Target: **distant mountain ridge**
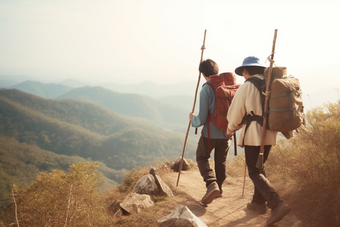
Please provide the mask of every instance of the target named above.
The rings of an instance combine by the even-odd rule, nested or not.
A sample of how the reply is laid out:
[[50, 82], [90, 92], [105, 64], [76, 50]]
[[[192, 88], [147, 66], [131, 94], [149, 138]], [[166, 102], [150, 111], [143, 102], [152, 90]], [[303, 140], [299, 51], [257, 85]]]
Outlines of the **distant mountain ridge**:
[[57, 99], [73, 99], [83, 101], [87, 101], [107, 108], [117, 113], [122, 114], [127, 116], [144, 118], [152, 121], [159, 122], [164, 122], [178, 124], [185, 124], [188, 122], [187, 111], [183, 108], [173, 105], [160, 102], [147, 96], [136, 94], [126, 94], [116, 92], [100, 87], [91, 87], [87, 86], [85, 87], [77, 88], [70, 91], [62, 95], [57, 97]]
[[7, 79], [9, 80], [4, 79], [0, 79], [0, 88], [4, 88], [18, 84], [20, 82], [13, 80], [11, 80]]
[[[188, 111], [192, 108], [196, 86], [196, 82], [192, 81], [185, 81], [173, 84], [159, 84], [148, 81], [142, 83], [129, 85], [112, 83], [89, 83], [71, 79], [62, 81], [58, 83], [48, 83], [50, 84], [32, 81], [27, 81], [28, 77], [20, 76], [0, 76], [0, 88], [14, 88], [45, 98], [55, 98], [73, 89], [90, 85], [91, 86], [99, 86], [119, 93], [128, 94], [136, 94], [148, 96], [164, 103], [183, 108]], [[305, 105], [305, 109], [308, 110], [314, 107], [321, 106], [326, 102], [336, 102], [340, 97], [340, 90], [336, 91], [335, 86], [335, 87], [322, 89], [318, 91], [310, 92], [308, 94], [303, 91], [303, 101]], [[199, 97], [196, 104], [196, 113], [198, 108]], [[25, 82], [17, 82], [26, 78]], [[202, 80], [199, 89], [200, 89], [203, 83]]]
[[44, 84], [39, 82], [31, 81], [26, 81], [7, 87], [5, 87], [10, 89], [13, 88], [32, 94], [42, 97], [47, 98], [54, 98], [72, 89], [72, 87], [70, 87], [63, 85], [51, 83], [52, 84]]
[[[8, 77], [0, 76], [0, 83], [0, 87], [5, 88], [16, 88], [23, 91], [43, 97], [48, 98], [55, 98], [51, 96], [43, 96], [41, 90], [47, 90], [43, 87], [51, 87], [51, 85], [60, 85], [64, 86], [68, 88], [77, 88], [87, 86], [95, 87], [98, 86], [117, 92], [121, 93], [125, 93], [145, 95], [151, 97], [155, 99], [161, 98], [165, 96], [173, 96], [183, 95], [190, 96], [194, 97], [195, 90], [198, 82], [192, 81], [185, 81], [177, 83], [169, 84], [160, 84], [149, 81], [145, 81], [141, 83], [135, 84], [104, 83], [93, 83], [83, 82], [78, 80], [68, 79], [61, 81], [49, 83], [33, 80], [26, 77]], [[16, 81], [18, 83], [9, 85], [1, 83], [1, 81], [7, 81], [9, 80]], [[61, 95], [63, 91], [59, 91], [59, 95]], [[21, 83], [24, 83], [18, 87], [17, 85]], [[200, 86], [201, 88], [202, 82]], [[24, 80], [22, 79], [27, 78]]]
[[132, 84], [128, 85], [111, 83], [100, 83], [96, 85], [118, 92], [123, 93], [129, 93], [140, 94], [148, 96], [157, 99], [165, 96], [182, 95], [194, 96], [197, 82], [191, 81], [184, 81], [179, 83], [171, 84], [159, 84], [148, 81], [146, 81], [139, 84]]
[[12, 76], [6, 75], [0, 75], [0, 80], [11, 80], [18, 81], [18, 83], [21, 82], [28, 80], [30, 80], [30, 77], [22, 75], [10, 75]]
[[58, 83], [59, 84], [64, 85], [70, 87], [77, 88], [87, 86], [89, 86], [89, 84], [87, 84], [87, 83], [76, 80], [71, 79], [68, 79], [64, 80]]

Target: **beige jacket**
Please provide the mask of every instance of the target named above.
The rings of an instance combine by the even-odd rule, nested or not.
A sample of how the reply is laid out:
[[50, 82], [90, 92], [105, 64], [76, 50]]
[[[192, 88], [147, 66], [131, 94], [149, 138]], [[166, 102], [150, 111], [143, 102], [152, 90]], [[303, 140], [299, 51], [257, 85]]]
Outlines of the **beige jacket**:
[[[227, 119], [229, 123], [228, 126], [228, 135], [231, 131], [235, 131], [241, 123], [244, 116], [250, 114], [252, 110], [255, 115], [262, 115], [262, 106], [259, 92], [255, 85], [250, 82], [246, 82], [240, 86], [234, 97], [231, 105], [228, 110]], [[252, 121], [248, 128], [245, 136], [244, 145], [253, 146], [260, 146], [262, 137], [262, 126], [255, 121]], [[276, 143], [277, 132], [268, 130], [266, 132], [265, 145], [275, 145]], [[238, 140], [238, 144], [241, 148], [244, 136], [245, 124], [244, 124], [240, 133]], [[264, 79], [264, 76], [259, 74], [252, 76]]]

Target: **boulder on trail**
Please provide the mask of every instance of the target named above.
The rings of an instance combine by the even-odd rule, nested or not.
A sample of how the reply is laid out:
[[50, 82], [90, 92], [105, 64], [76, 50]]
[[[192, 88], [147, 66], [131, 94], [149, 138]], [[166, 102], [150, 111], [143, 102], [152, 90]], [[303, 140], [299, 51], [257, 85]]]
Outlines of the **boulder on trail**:
[[150, 174], [152, 174], [154, 176], [155, 182], [158, 187], [158, 191], [159, 195], [165, 195], [169, 197], [173, 196], [172, 190], [170, 189], [168, 185], [166, 185], [164, 181], [161, 178], [156, 168], [152, 167], [150, 170]]
[[152, 174], [149, 174], [145, 175], [138, 180], [133, 189], [133, 192], [140, 194], [154, 195], [158, 195], [158, 187], [155, 180], [154, 176]]
[[[175, 161], [171, 168], [173, 170], [177, 172], [179, 172], [179, 168], [181, 159], [181, 157], [176, 160]], [[189, 165], [188, 161], [184, 158], [183, 157], [182, 170], [187, 171], [189, 169]]]
[[179, 205], [173, 212], [166, 216], [158, 220], [157, 223], [159, 227], [207, 227], [204, 223], [191, 212], [187, 207], [183, 205]]
[[143, 195], [135, 193], [131, 192], [133, 193], [128, 194], [124, 200], [120, 205], [121, 208], [123, 212], [123, 214], [135, 214], [140, 212], [144, 208], [153, 206], [154, 204], [149, 195], [147, 195], [143, 194]]

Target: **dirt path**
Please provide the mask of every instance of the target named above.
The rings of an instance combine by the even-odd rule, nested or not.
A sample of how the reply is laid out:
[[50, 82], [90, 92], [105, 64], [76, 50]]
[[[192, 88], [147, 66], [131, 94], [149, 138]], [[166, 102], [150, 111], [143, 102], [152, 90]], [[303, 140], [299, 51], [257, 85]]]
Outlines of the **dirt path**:
[[[187, 206], [203, 223], [210, 227], [222, 226], [223, 227], [241, 227], [250, 226], [255, 227], [266, 226], [266, 221], [270, 215], [270, 210], [267, 210], [267, 214], [259, 215], [253, 211], [247, 210], [246, 207], [247, 203], [251, 200], [253, 192], [253, 184], [247, 176], [244, 197], [242, 198], [243, 177], [234, 177], [228, 176], [223, 185], [223, 197], [214, 200], [211, 204], [204, 206], [199, 202], [206, 192], [205, 184], [202, 179], [197, 167], [195, 167], [188, 171], [182, 171], [181, 174], [178, 187], [176, 185], [178, 174], [177, 172], [168, 172], [162, 174], [162, 178], [169, 186], [172, 189], [175, 196], [180, 196], [187, 199], [182, 202], [182, 204]], [[297, 227], [301, 226], [301, 222], [295, 217], [293, 211], [284, 218], [284, 219], [272, 226], [283, 227]]]

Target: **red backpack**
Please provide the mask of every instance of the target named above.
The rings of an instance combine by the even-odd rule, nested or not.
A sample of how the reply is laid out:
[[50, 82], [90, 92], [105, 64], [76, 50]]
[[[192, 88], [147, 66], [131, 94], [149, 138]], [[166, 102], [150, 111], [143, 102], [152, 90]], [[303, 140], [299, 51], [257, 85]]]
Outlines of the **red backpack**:
[[[215, 97], [216, 101], [215, 100], [214, 114], [209, 113], [208, 116], [207, 122], [211, 121], [217, 128], [222, 129], [226, 133], [228, 125], [227, 116], [228, 110], [231, 104], [233, 98], [237, 90], [240, 86], [240, 84], [236, 84], [236, 78], [234, 74], [230, 72], [223, 73], [216, 75], [210, 76], [208, 81], [203, 85], [209, 84], [213, 89], [215, 93]], [[209, 123], [207, 123], [208, 137], [210, 144], [210, 134]]]
[[212, 122], [215, 126], [223, 130], [223, 131], [227, 131], [228, 124], [227, 117], [228, 110], [234, 96], [237, 90], [241, 86], [238, 84], [236, 84], [236, 76], [232, 73], [222, 73], [218, 75], [211, 76], [208, 82], [203, 85], [208, 84], [212, 87], [215, 93], [216, 100], [215, 103], [215, 109], [214, 114], [209, 113], [208, 117]]

